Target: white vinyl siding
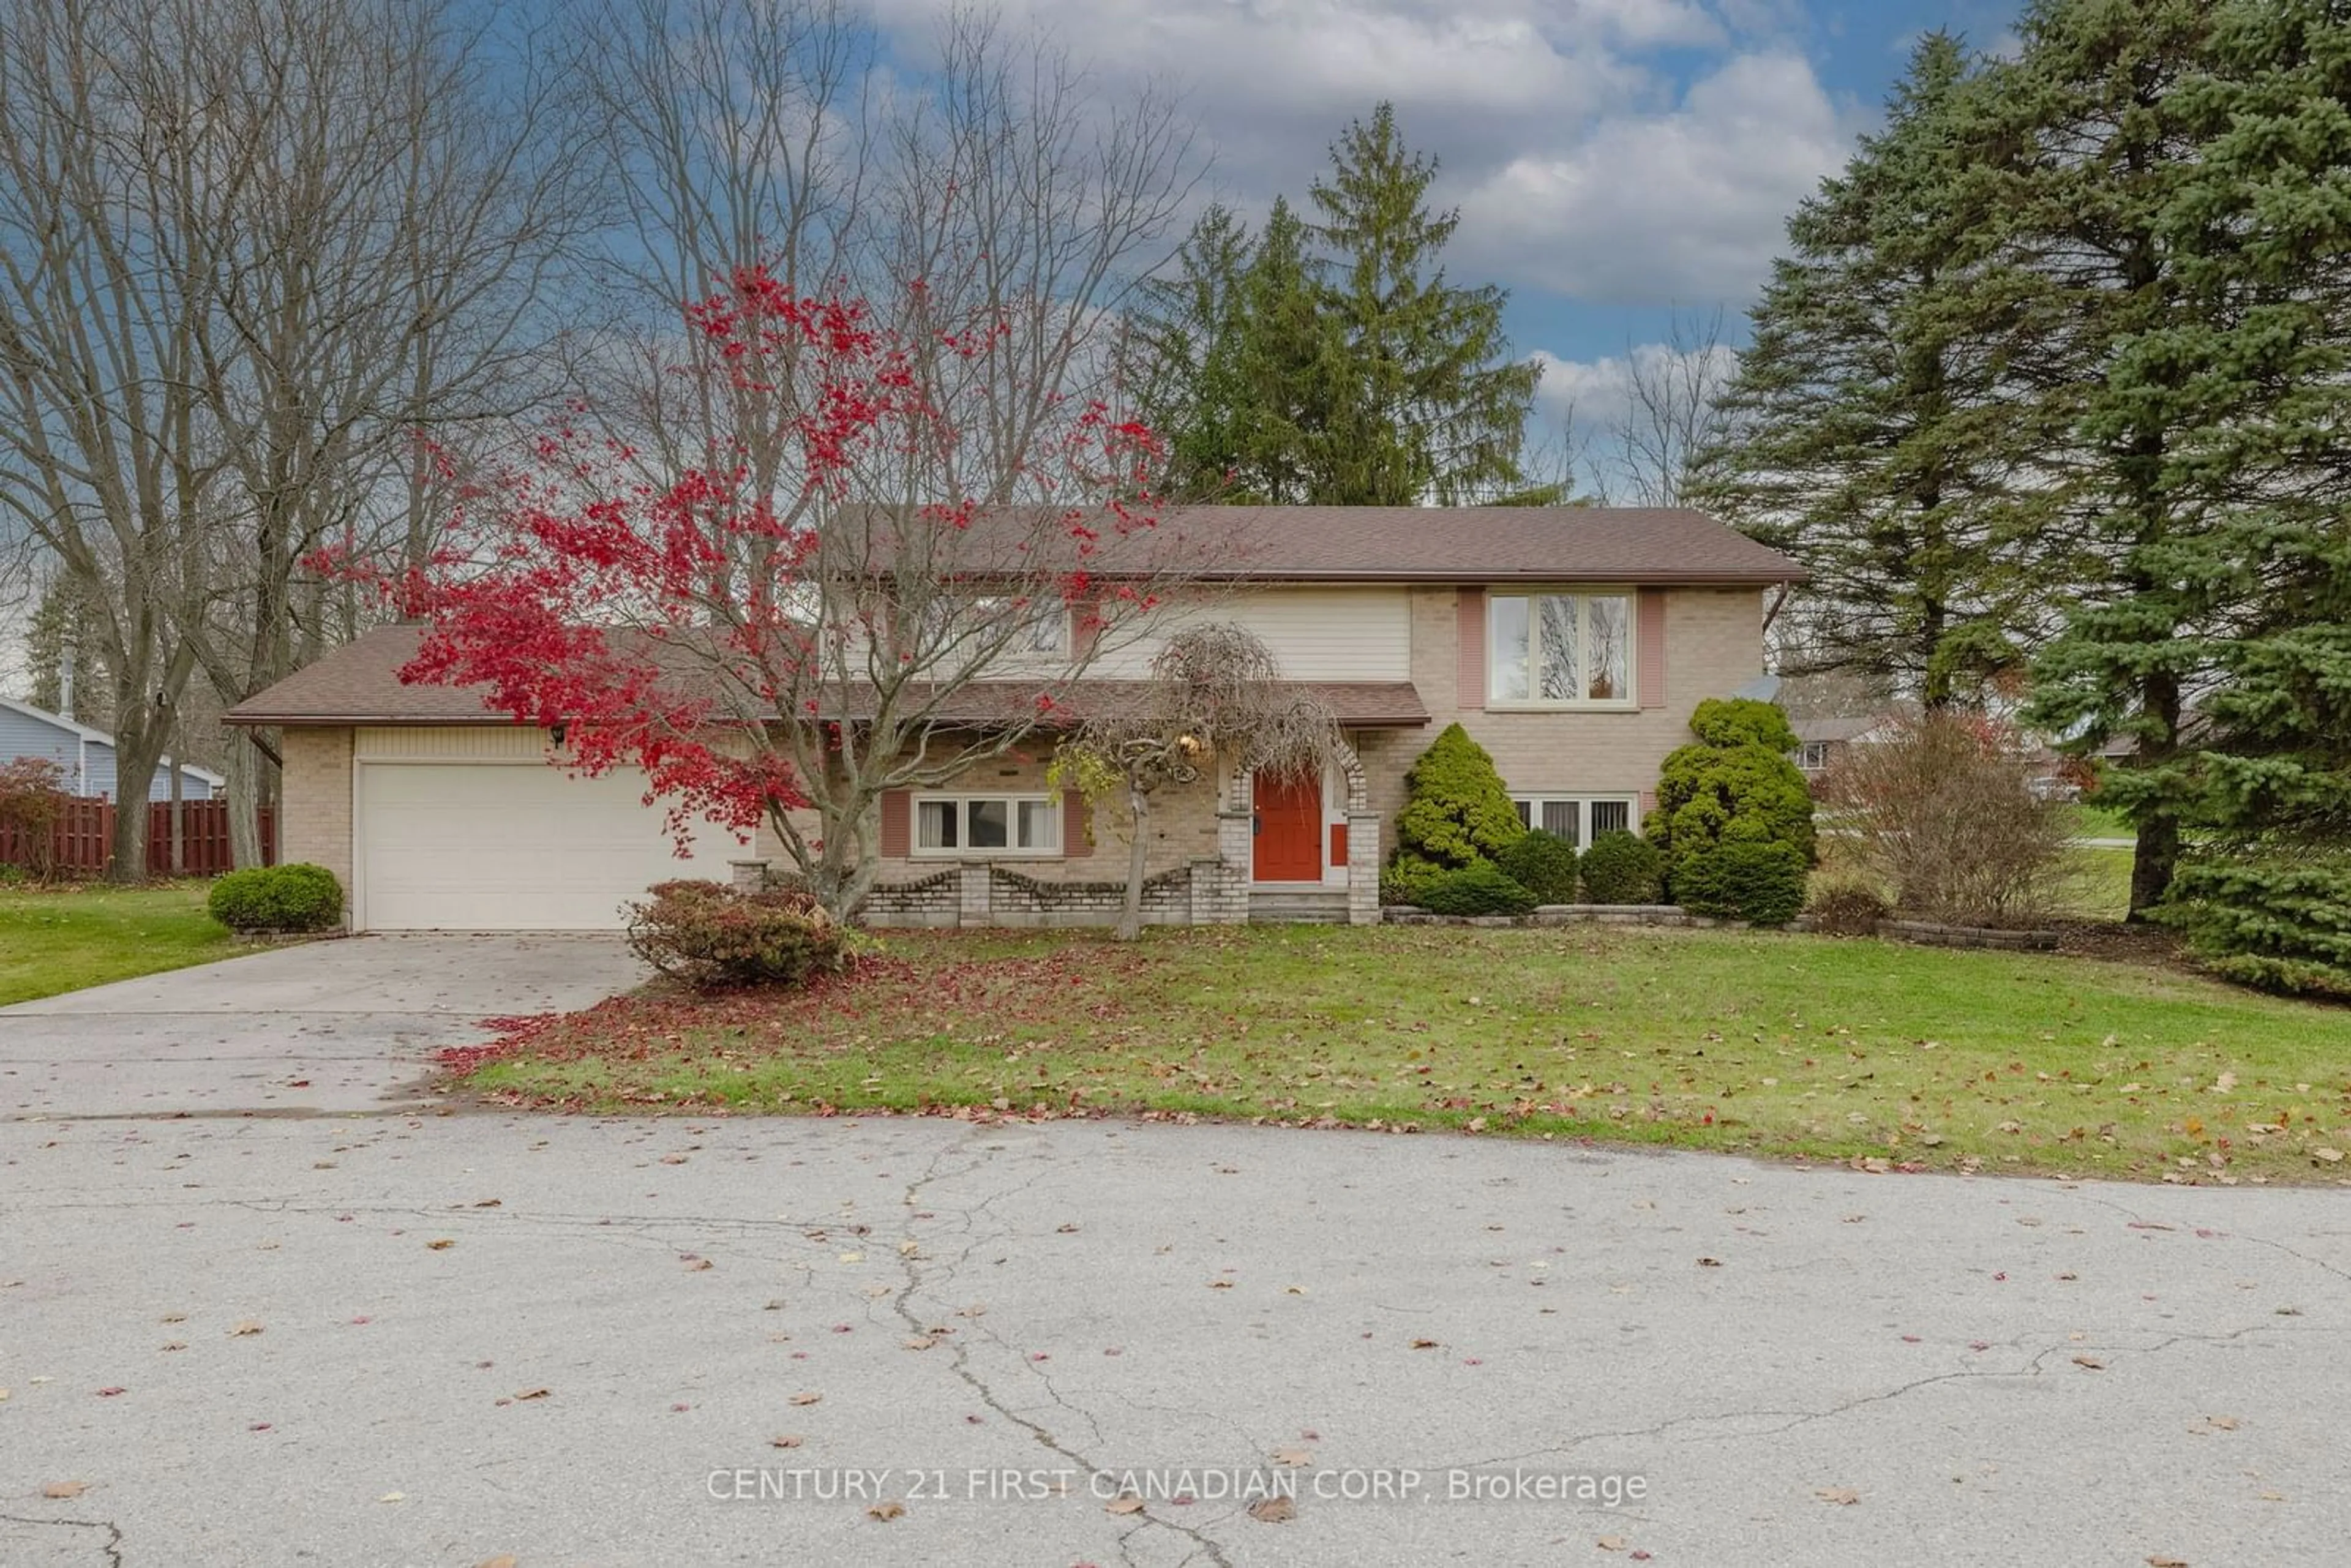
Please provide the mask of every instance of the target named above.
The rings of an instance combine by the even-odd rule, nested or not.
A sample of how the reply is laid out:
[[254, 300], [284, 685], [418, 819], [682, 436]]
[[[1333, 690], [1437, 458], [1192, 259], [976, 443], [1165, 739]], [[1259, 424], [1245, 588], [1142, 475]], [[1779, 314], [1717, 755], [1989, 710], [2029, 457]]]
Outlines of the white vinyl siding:
[[1168, 612], [1136, 636], [1118, 635], [1087, 671], [1089, 678], [1141, 678], [1169, 633], [1186, 624], [1221, 622], [1239, 624], [1264, 643], [1289, 679], [1326, 681], [1402, 681], [1411, 678], [1410, 598], [1405, 589], [1277, 587], [1238, 592], [1229, 599]]

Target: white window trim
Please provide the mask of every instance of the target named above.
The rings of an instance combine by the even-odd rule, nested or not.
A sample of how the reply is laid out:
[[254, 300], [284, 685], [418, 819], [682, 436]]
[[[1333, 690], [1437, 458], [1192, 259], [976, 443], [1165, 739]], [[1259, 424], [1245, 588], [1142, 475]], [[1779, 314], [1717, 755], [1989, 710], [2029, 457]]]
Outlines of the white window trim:
[[1544, 803], [1573, 802], [1576, 806], [1577, 836], [1574, 842], [1579, 852], [1589, 848], [1594, 835], [1592, 827], [1592, 807], [1597, 802], [1623, 803], [1626, 808], [1627, 831], [1639, 834], [1643, 823], [1639, 796], [1635, 792], [1552, 789], [1533, 791], [1510, 791], [1513, 804], [1527, 808], [1529, 827], [1539, 828], [1541, 822], [1541, 808]]
[[[1065, 858], [1067, 826], [1061, 796], [1047, 791], [984, 791], [940, 790], [914, 792], [909, 804], [908, 858], [945, 861], [977, 860], [1057, 860]], [[975, 848], [967, 842], [949, 847], [925, 847], [921, 842], [921, 813], [925, 803], [953, 802], [958, 807], [960, 838], [969, 840], [968, 812], [962, 810], [971, 801], [1000, 800], [1014, 803], [1008, 816], [1008, 831], [1018, 832], [1018, 802], [1030, 802], [1050, 805], [1055, 815], [1057, 837], [1063, 841], [1048, 848], [1027, 848], [1009, 845], [999, 848]]]
[[[1535, 586], [1514, 584], [1487, 590], [1485, 603], [1485, 705], [1487, 711], [1566, 711], [1624, 712], [1639, 710], [1639, 596], [1637, 591], [1619, 585], [1547, 584]], [[1496, 601], [1500, 599], [1522, 599], [1529, 601], [1528, 685], [1531, 695], [1539, 684], [1540, 656], [1539, 651], [1540, 616], [1533, 607], [1534, 600], [1551, 596], [1606, 597], [1623, 600], [1626, 607], [1625, 696], [1614, 699], [1504, 697], [1496, 693], [1499, 658]]]

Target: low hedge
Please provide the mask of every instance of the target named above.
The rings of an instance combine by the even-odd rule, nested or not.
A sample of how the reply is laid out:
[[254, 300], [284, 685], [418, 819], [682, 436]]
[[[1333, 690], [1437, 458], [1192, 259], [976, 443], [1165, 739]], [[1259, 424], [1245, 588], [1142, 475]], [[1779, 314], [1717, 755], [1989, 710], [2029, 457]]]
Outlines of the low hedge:
[[1664, 855], [1653, 845], [1630, 831], [1614, 831], [1597, 834], [1580, 860], [1580, 876], [1587, 902], [1608, 904], [1646, 904], [1658, 903], [1664, 895]]
[[1578, 885], [1578, 857], [1574, 844], [1565, 838], [1540, 830], [1531, 830], [1504, 847], [1494, 861], [1501, 871], [1535, 895], [1539, 904], [1574, 903]]
[[1481, 860], [1457, 870], [1442, 873], [1427, 881], [1416, 903], [1433, 914], [1458, 915], [1523, 915], [1532, 911], [1541, 902], [1531, 891], [1510, 877], [1492, 862]]
[[1684, 860], [1672, 874], [1672, 892], [1676, 902], [1690, 913], [1768, 925], [1782, 925], [1796, 915], [1804, 904], [1808, 867], [1804, 852], [1790, 843], [1732, 841], [1700, 850]]
[[207, 896], [207, 908], [214, 919], [239, 932], [305, 932], [325, 929], [341, 923], [344, 894], [332, 872], [313, 863], [296, 862], [232, 871], [215, 879]]

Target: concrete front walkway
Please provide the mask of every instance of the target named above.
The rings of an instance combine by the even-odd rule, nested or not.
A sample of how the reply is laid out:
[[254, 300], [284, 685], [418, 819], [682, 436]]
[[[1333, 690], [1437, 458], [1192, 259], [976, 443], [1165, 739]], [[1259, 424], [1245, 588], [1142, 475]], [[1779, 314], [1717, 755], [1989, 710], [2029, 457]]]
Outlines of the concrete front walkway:
[[2339, 1427], [2351, 1315], [2351, 1207], [2342, 1190], [2184, 1189], [1863, 1174], [1479, 1139], [1088, 1122], [978, 1126], [942, 1120], [613, 1120], [465, 1113], [406, 1117], [0, 1123], [0, 1561], [17, 1568], [444, 1568], [684, 1564], [2259, 1564], [2338, 1562], [2351, 1522]]
[[481, 1019], [578, 1009], [641, 982], [645, 972], [615, 936], [370, 936], [318, 942], [145, 977], [0, 1009], [0, 1117], [376, 1111], [409, 1100], [436, 1048], [484, 1039]]

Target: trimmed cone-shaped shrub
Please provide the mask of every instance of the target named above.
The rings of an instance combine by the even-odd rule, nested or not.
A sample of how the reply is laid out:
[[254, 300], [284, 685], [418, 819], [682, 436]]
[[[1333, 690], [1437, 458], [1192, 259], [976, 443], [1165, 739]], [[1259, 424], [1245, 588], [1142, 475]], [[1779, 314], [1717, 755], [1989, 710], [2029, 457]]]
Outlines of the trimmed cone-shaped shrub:
[[650, 899], [627, 905], [626, 936], [632, 950], [660, 973], [694, 987], [795, 984], [821, 970], [839, 970], [849, 961], [846, 930], [810, 892], [779, 888], [748, 894], [711, 881], [683, 879], [657, 883], [649, 890]]
[[1698, 704], [1688, 726], [1702, 744], [1719, 747], [1758, 745], [1781, 755], [1794, 751], [1800, 743], [1783, 711], [1774, 704], [1750, 698], [1708, 698]]
[[1804, 904], [1808, 866], [1804, 856], [1791, 844], [1768, 842], [1728, 842], [1704, 849], [1677, 863], [1669, 882], [1676, 902], [1693, 914], [1748, 921], [1760, 925], [1782, 925], [1794, 916]]
[[215, 880], [207, 896], [207, 910], [220, 923], [240, 932], [304, 932], [326, 929], [341, 922], [344, 895], [332, 872], [312, 863], [295, 862], [275, 866], [246, 868], [227, 873]]
[[1479, 860], [1468, 866], [1438, 873], [1427, 882], [1417, 903], [1431, 913], [1453, 915], [1522, 915], [1535, 909], [1539, 901], [1534, 894], [1507, 874], [1491, 861]]
[[1540, 830], [1529, 831], [1503, 849], [1495, 862], [1505, 873], [1534, 894], [1540, 904], [1565, 904], [1576, 901], [1578, 883], [1578, 859], [1575, 846], [1565, 838]]
[[1664, 856], [1655, 846], [1629, 831], [1616, 831], [1599, 833], [1580, 862], [1581, 881], [1588, 902], [1608, 904], [1655, 904], [1664, 897]]
[[1458, 723], [1448, 726], [1410, 768], [1406, 776], [1407, 799], [1398, 820], [1399, 858], [1456, 868], [1497, 856], [1526, 831], [1490, 757]]

